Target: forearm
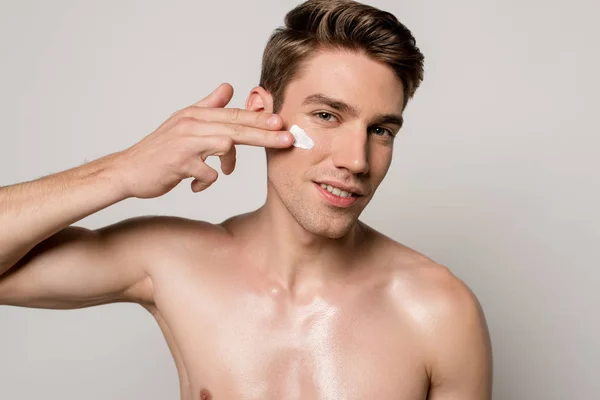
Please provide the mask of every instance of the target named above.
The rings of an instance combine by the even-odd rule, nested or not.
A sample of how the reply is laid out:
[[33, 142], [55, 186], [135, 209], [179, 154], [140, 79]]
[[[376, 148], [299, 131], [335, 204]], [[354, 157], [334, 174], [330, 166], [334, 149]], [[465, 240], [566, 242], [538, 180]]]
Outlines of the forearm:
[[121, 182], [117, 165], [119, 152], [96, 160], [82, 166], [48, 176], [32, 181], [0, 188], [0, 277], [39, 243], [72, 224], [88, 216], [128, 197]]

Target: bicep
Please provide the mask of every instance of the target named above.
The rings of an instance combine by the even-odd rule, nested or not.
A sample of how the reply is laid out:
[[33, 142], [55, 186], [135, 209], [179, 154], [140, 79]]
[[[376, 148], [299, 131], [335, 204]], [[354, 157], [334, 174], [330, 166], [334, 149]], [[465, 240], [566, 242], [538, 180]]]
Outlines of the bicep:
[[73, 309], [121, 301], [134, 301], [144, 297], [147, 276], [144, 270], [143, 259], [134, 247], [140, 242], [133, 239], [136, 221], [129, 220], [95, 231], [73, 226], [64, 229], [36, 246], [0, 279], [0, 304], [40, 308], [63, 309]]

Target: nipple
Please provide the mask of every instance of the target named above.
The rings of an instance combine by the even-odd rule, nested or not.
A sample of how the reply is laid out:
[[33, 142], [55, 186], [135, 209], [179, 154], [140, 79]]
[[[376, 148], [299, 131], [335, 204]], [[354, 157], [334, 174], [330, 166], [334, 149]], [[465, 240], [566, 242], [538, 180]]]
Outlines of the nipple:
[[200, 400], [211, 400], [212, 398], [212, 397], [209, 391], [205, 389], [202, 389], [200, 392]]

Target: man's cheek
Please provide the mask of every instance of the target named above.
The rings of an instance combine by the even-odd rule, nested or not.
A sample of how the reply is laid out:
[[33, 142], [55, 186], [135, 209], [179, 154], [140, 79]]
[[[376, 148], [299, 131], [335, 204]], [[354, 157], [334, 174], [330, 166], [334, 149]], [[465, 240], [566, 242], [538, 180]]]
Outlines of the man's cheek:
[[269, 156], [268, 168], [269, 176], [281, 180], [290, 180], [293, 176], [303, 174], [310, 162], [311, 151], [291, 147], [293, 148], [282, 150], [273, 150]]
[[310, 151], [312, 154], [312, 158], [317, 159], [321, 159], [325, 156], [329, 155], [332, 151], [333, 141], [336, 136], [336, 128], [325, 127], [321, 124], [314, 122], [300, 125], [301, 126], [314, 143], [314, 147]]
[[370, 174], [374, 180], [377, 185], [384, 179], [388, 172], [391, 165], [391, 152], [372, 152], [369, 158], [370, 170]]

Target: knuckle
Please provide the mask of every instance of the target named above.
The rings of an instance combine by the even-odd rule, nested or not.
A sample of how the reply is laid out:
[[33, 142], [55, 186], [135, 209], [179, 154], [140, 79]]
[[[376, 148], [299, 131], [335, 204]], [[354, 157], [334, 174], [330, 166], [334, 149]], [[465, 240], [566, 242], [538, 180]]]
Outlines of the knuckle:
[[227, 114], [227, 119], [229, 123], [234, 123], [238, 122], [240, 118], [240, 114], [241, 110], [238, 108], [230, 108]]
[[177, 112], [176, 115], [180, 118], [191, 117], [192, 113], [191, 107], [187, 107]]
[[222, 136], [220, 139], [221, 143], [220, 144], [224, 150], [228, 150], [232, 147], [234, 142], [232, 138], [228, 136]]
[[209, 181], [212, 182], [216, 181], [217, 177], [218, 179], [218, 172], [211, 168], [206, 174]]
[[203, 169], [202, 171], [195, 174], [195, 178], [205, 187], [209, 186], [216, 181], [218, 177], [218, 173], [213, 169], [211, 168], [207, 168], [209, 169]]
[[193, 117], [197, 119], [200, 119], [202, 115], [202, 108], [195, 106], [188, 106], [177, 113], [178, 116], [182, 118], [189, 117]]
[[192, 117], [186, 116], [178, 120], [177, 125], [180, 129], [185, 131], [193, 128], [198, 125], [198, 121]]
[[242, 128], [241, 125], [233, 125], [232, 127], [232, 131], [234, 135], [238, 135], [242, 132]]

